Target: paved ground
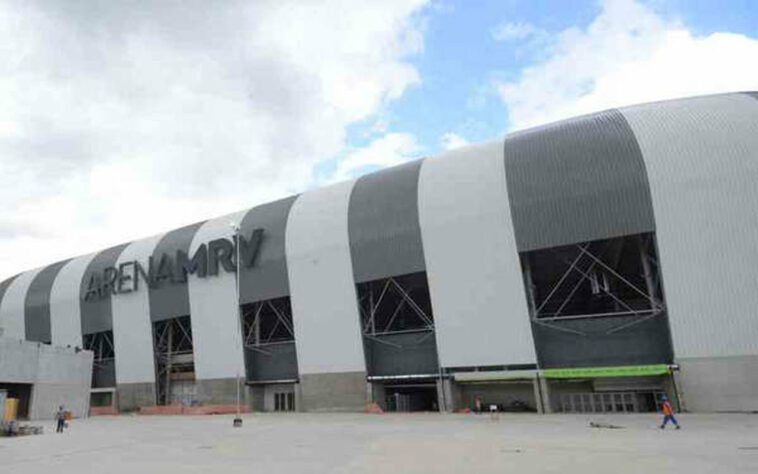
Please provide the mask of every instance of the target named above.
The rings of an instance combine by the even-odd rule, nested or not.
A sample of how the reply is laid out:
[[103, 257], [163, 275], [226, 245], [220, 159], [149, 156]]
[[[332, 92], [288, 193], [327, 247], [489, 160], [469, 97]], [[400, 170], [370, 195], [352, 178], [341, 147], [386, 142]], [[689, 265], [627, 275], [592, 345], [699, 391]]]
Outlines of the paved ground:
[[[257, 414], [244, 416], [244, 427], [233, 429], [230, 416], [199, 416], [195, 417], [141, 416], [101, 417], [73, 421], [67, 433], [56, 435], [49, 421], [45, 435], [19, 438], [0, 438], [0, 473], [17, 474], [44, 472], [67, 473], [324, 473], [391, 473], [413, 472], [446, 473], [596, 473], [719, 473], [758, 472], [758, 415], [682, 415], [683, 429], [660, 431], [656, 426], [657, 418], [651, 415], [594, 416], [566, 415], [501, 415], [497, 421], [486, 416], [466, 415]], [[596, 429], [588, 426], [590, 420], [616, 424], [625, 429]]]

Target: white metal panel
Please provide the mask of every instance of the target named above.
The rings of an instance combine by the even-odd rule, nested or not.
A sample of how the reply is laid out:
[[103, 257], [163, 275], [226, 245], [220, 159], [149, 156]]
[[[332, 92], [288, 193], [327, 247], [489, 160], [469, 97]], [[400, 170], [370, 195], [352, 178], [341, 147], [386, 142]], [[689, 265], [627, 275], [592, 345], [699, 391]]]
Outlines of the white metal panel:
[[638, 140], [649, 174], [663, 279], [675, 354], [677, 358], [758, 354], [758, 318], [755, 313], [758, 303], [758, 177], [758, 101], [746, 95], [734, 94], [689, 99], [630, 107], [622, 110]]
[[[218, 275], [200, 278], [196, 275], [190, 275], [188, 279], [189, 296], [194, 353], [196, 379], [233, 378], [239, 374], [244, 376], [244, 364], [237, 303], [235, 274], [220, 268]], [[234, 232], [230, 223], [240, 224], [245, 214], [244, 211], [211, 220], [202, 225], [196, 232], [189, 249], [189, 255], [193, 255], [200, 245], [221, 238], [232, 238]]]
[[452, 151], [423, 162], [419, 182], [419, 215], [430, 293], [434, 315], [440, 364], [444, 367], [477, 366], [536, 363], [536, 357], [506, 188], [502, 140], [483, 145]]
[[289, 215], [285, 238], [298, 363], [300, 375], [307, 374], [365, 371], [365, 367], [355, 286], [353, 276], [348, 234], [348, 204], [354, 180], [303, 194], [294, 203]]
[[97, 253], [93, 253], [70, 260], [62, 269], [56, 277], [51, 290], [50, 305], [51, 336], [53, 344], [78, 346], [82, 346], [81, 321], [81, 304], [80, 295], [82, 279], [89, 264]]
[[[155, 370], [154, 353], [152, 339], [152, 326], [150, 318], [149, 290], [145, 281], [139, 280], [135, 291], [113, 295], [111, 298], [117, 384], [155, 382]], [[123, 263], [138, 261], [146, 270], [149, 264], [149, 258], [163, 235], [153, 237], [133, 242], [122, 251], [116, 263], [116, 268]], [[133, 266], [127, 266], [124, 271], [132, 274]], [[133, 288], [135, 283], [131, 282], [128, 287]]]
[[5, 337], [24, 340], [26, 338], [25, 327], [25, 305], [26, 295], [30, 285], [36, 276], [44, 267], [25, 272], [21, 274], [13, 280], [7, 289], [0, 307], [0, 326], [4, 329], [3, 333]]

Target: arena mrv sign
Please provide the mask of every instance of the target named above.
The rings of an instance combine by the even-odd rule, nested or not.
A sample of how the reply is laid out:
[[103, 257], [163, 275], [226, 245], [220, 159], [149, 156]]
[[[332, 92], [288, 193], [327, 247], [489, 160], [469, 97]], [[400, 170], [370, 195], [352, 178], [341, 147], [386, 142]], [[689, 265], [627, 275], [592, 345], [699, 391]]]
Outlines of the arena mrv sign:
[[242, 263], [242, 268], [249, 268], [255, 265], [264, 230], [259, 228], [253, 230], [249, 238], [239, 235], [233, 239], [221, 238], [200, 245], [192, 256], [179, 249], [174, 256], [164, 253], [158, 258], [152, 256], [148, 259], [147, 268], [137, 260], [123, 262], [116, 267], [110, 266], [89, 275], [86, 289], [81, 296], [84, 301], [93, 301], [113, 295], [132, 292], [140, 289], [141, 285], [146, 285], [150, 288], [157, 288], [165, 284], [174, 284], [187, 282], [188, 275], [193, 274], [200, 278], [218, 275], [220, 267], [227, 272], [236, 272], [237, 239], [239, 243], [239, 257]]

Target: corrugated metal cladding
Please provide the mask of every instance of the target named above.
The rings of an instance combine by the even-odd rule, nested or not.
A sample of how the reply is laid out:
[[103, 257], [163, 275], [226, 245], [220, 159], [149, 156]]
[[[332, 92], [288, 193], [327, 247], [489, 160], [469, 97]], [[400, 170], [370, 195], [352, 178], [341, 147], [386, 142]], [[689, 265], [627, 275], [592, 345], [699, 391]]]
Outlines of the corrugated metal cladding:
[[[158, 288], [149, 288], [150, 318], [154, 322], [187, 315], [190, 315], [189, 295], [187, 282], [180, 282], [168, 283], [164, 282]], [[187, 253], [195, 233], [205, 223], [203, 221], [176, 229], [165, 234], [153, 253], [154, 264], [157, 269], [163, 254], [168, 255], [174, 262], [178, 249]]]
[[350, 199], [349, 214], [349, 231], [351, 255], [355, 282], [359, 283], [397, 275], [407, 274], [426, 270], [418, 214], [418, 179], [422, 160], [413, 162], [380, 171], [362, 177], [356, 182]]
[[503, 141], [499, 141], [452, 151], [424, 161], [419, 178], [419, 212], [431, 301], [434, 315], [440, 363], [445, 367], [454, 367], [536, 363], [536, 358], [524, 288], [510, 215], [503, 157]]
[[[0, 283], [0, 308], [2, 308], [2, 303], [6, 292], [11, 283], [19, 276], [17, 275], [9, 278], [1, 282]], [[2, 316], [0, 313], [0, 328], [3, 328], [2, 321]]]
[[[236, 288], [236, 272], [219, 269], [218, 275], [203, 278], [195, 274], [188, 275], [188, 288], [194, 355], [195, 379], [231, 378], [244, 370], [242, 342], [240, 335], [240, 324]], [[219, 239], [232, 240], [233, 232], [230, 222], [239, 223], [244, 218], [246, 211], [240, 211], [207, 221], [197, 230], [189, 247], [189, 254], [193, 255], [201, 245]]]
[[90, 281], [91, 276], [97, 274], [101, 276], [105, 268], [114, 266], [121, 252], [126, 248], [128, 244], [122, 244], [104, 250], [97, 254], [89, 264], [82, 280], [80, 292], [81, 298], [81, 322], [82, 334], [88, 334], [112, 330], [113, 327], [111, 297], [110, 292], [103, 298], [96, 297], [87, 301], [84, 300]]
[[9, 321], [5, 321], [6, 317], [3, 310], [3, 303], [8, 289], [13, 282], [19, 275], [16, 275], [12, 277], [7, 279], [0, 283], [0, 329], [3, 329], [5, 336], [10, 336], [11, 334], [7, 328], [8, 322]]
[[285, 252], [285, 234], [288, 215], [291, 208], [298, 196], [291, 197], [253, 208], [245, 215], [240, 226], [242, 235], [249, 238], [253, 229], [260, 228], [264, 230], [256, 265], [250, 268], [246, 268], [241, 271], [240, 298], [243, 304], [275, 298], [289, 295], [289, 285]]
[[59, 272], [53, 284], [50, 296], [50, 307], [52, 338], [53, 344], [77, 346], [82, 346], [81, 319], [81, 286], [87, 268], [96, 254], [92, 253], [87, 255], [75, 258], [65, 265]]
[[654, 219], [646, 171], [642, 157], [634, 135], [622, 115], [616, 109], [567, 120], [514, 134], [506, 138], [504, 147], [507, 184], [517, 245], [520, 252], [655, 230]]
[[755, 314], [758, 303], [758, 242], [758, 108], [758, 100], [746, 94], [728, 94], [641, 105], [622, 109], [640, 145], [650, 178], [653, 205], [657, 219], [657, 242], [676, 358], [727, 356], [758, 354], [758, 319]]
[[26, 296], [29, 287], [36, 276], [43, 268], [40, 268], [22, 273], [14, 278], [6, 290], [0, 308], [0, 324], [3, 327], [5, 335], [12, 338], [21, 339], [25, 339], [25, 324], [24, 317]]
[[[120, 294], [112, 299], [114, 348], [117, 355], [115, 359], [115, 369], [116, 379], [118, 384], [153, 382], [155, 378], [155, 365], [152, 340], [152, 327], [150, 319], [149, 292], [147, 286], [143, 281], [139, 281], [137, 290]], [[148, 268], [149, 259], [163, 235], [159, 235], [143, 239], [134, 242], [124, 249], [116, 263], [116, 267], [122, 263], [138, 261], [144, 268]]]
[[0, 306], [2, 303], [2, 301], [6, 291], [8, 287], [18, 275], [9, 278], [1, 282], [0, 283]]
[[348, 210], [351, 191], [355, 180], [302, 194], [293, 205], [288, 218], [286, 234], [286, 245], [297, 358], [299, 375], [310, 374], [365, 371], [365, 365], [356, 292], [351, 265], [350, 248], [348, 234]]
[[27, 340], [49, 343], [52, 341], [52, 337], [50, 311], [50, 297], [54, 281], [61, 269], [70, 260], [65, 260], [48, 266], [41, 271], [33, 280], [26, 294], [24, 317], [25, 321], [25, 331]]
[[[609, 366], [619, 365], [667, 364], [673, 361], [668, 323], [665, 315], [660, 315], [633, 325], [634, 321], [640, 321], [640, 316], [551, 321], [552, 328], [535, 323], [532, 324], [540, 368]], [[566, 330], [582, 332], [580, 336]], [[625, 324], [631, 326], [614, 331]]]

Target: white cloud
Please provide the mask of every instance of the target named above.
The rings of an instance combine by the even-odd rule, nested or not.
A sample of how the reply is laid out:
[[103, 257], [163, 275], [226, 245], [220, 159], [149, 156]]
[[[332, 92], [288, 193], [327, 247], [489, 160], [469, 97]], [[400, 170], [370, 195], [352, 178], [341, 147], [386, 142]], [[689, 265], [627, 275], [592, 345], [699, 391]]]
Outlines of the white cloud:
[[441, 145], [444, 150], [450, 150], [460, 148], [465, 146], [470, 142], [463, 137], [451, 132], [443, 134], [440, 141]]
[[381, 168], [398, 165], [420, 157], [419, 154], [423, 151], [423, 147], [419, 144], [415, 136], [409, 133], [388, 133], [383, 136], [375, 139], [364, 147], [353, 150], [339, 163], [331, 181], [334, 182], [347, 180], [358, 176], [376, 168]]
[[421, 79], [408, 58], [423, 52], [423, 22], [419, 15], [426, 0], [296, 2], [228, 2], [221, 5], [198, 0], [186, 2], [155, 2], [141, 7], [119, 2], [0, 3], [0, 189], [0, 279], [24, 269], [170, 229], [183, 224], [226, 213], [302, 190], [312, 184], [312, 170], [318, 163], [345, 152], [347, 124], [370, 119]]
[[543, 30], [536, 27], [532, 24], [527, 22], [503, 22], [493, 29], [491, 32], [492, 37], [497, 41], [508, 41], [523, 40], [535, 36], [541, 36], [547, 33]]
[[697, 36], [678, 23], [663, 18], [644, 5], [631, 0], [609, 0], [604, 2], [602, 12], [586, 29], [567, 29], [556, 36], [546, 58], [524, 69], [517, 81], [495, 83], [497, 93], [508, 108], [511, 130], [520, 129], [577, 115], [629, 104], [711, 93], [758, 89], [758, 40], [740, 34], [716, 33], [705, 36]]

